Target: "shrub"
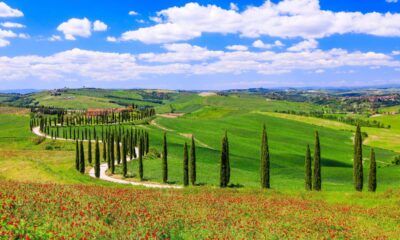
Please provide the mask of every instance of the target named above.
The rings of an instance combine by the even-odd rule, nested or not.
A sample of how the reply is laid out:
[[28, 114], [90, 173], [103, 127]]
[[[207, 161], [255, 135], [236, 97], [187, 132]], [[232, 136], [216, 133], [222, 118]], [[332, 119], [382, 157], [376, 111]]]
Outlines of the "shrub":
[[33, 142], [33, 144], [38, 145], [39, 145], [46, 140], [46, 138], [42, 136], [39, 136], [37, 137], [32, 140]]
[[394, 165], [400, 165], [400, 155], [396, 156], [392, 162]]

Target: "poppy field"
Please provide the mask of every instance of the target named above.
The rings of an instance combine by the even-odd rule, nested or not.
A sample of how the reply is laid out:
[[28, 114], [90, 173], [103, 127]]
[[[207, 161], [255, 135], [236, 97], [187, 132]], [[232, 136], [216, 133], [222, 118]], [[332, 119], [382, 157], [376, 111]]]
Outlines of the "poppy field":
[[[331, 203], [316, 199], [316, 195], [290, 195], [273, 191], [267, 192], [259, 191], [206, 189], [170, 190], [138, 189], [94, 186], [95, 185], [71, 185], [28, 183], [1, 181], [0, 196], [0, 239], [234, 239], [391, 239], [400, 235], [400, 216], [399, 201], [392, 201], [400, 198], [400, 192], [386, 192], [377, 196], [350, 195], [351, 203]], [[353, 201], [374, 202], [374, 204], [354, 204]], [[373, 200], [386, 197], [392, 199], [387, 202]]]

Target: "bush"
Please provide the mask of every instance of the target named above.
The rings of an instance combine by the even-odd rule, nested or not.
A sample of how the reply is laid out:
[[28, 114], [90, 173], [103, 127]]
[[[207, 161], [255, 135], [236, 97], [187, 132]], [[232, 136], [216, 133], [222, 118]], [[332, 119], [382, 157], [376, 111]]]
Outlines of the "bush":
[[46, 138], [42, 136], [38, 137], [37, 137], [33, 139], [33, 144], [38, 145], [45, 141]]
[[394, 165], [400, 165], [400, 155], [396, 156], [392, 162]]
[[161, 154], [158, 150], [154, 148], [150, 148], [149, 151], [149, 153], [144, 157], [147, 159], [154, 159], [161, 158]]

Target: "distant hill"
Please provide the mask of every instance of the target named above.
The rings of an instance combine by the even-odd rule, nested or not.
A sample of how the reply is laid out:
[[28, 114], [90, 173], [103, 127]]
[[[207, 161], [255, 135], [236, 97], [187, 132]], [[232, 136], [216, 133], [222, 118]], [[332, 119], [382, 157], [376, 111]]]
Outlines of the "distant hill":
[[34, 93], [42, 91], [43, 90], [33, 89], [11, 89], [7, 90], [0, 90], [0, 93], [8, 93], [21, 94], [25, 94]]

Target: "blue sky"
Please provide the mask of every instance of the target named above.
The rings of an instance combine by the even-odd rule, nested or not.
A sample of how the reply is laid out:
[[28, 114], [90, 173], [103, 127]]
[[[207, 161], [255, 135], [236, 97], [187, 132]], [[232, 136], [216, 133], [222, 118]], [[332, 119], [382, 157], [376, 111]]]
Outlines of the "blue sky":
[[326, 0], [238, 1], [172, 1], [150, 0], [146, 1], [128, 0], [123, 1], [61, 0], [57, 1], [41, 0], [0, 0], [0, 89], [76, 87], [86, 86], [114, 88], [217, 89], [260, 87], [333, 87], [395, 85], [400, 83], [400, 1], [392, 0]]

